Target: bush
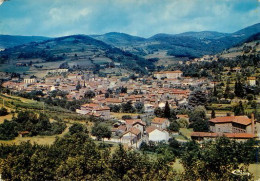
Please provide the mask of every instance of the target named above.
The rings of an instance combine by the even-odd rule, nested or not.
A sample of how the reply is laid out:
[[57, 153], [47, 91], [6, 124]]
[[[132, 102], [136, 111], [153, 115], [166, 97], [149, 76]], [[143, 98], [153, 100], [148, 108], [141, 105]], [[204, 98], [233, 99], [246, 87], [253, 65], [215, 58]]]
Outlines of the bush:
[[178, 124], [179, 124], [180, 128], [187, 128], [189, 124], [187, 120], [188, 119], [182, 118], [181, 118], [177, 120]]
[[123, 115], [122, 118], [124, 120], [128, 119], [132, 119], [133, 118], [129, 115]]
[[180, 128], [179, 123], [178, 125], [177, 121], [172, 121], [174, 122], [171, 122], [168, 128], [168, 130], [175, 132], [178, 132]]
[[86, 129], [82, 124], [78, 123], [74, 123], [69, 129], [70, 134], [82, 133], [82, 132], [86, 133]]
[[2, 107], [0, 110], [0, 116], [3, 116], [8, 115], [8, 112], [6, 108]]
[[17, 125], [15, 122], [11, 121], [4, 120], [4, 123], [2, 124], [0, 124], [0, 140], [11, 140], [15, 138], [18, 134], [16, 130], [15, 129]]
[[247, 100], [250, 101], [252, 101], [254, 99], [254, 95], [252, 94], [248, 94], [247, 96]]

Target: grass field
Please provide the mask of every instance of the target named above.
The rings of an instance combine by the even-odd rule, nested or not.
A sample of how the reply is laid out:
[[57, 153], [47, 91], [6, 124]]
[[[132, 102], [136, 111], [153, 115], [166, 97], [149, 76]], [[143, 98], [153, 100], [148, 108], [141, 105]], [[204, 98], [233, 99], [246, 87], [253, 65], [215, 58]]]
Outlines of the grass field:
[[113, 116], [118, 119], [122, 119], [122, 116], [127, 115], [133, 116], [137, 116], [140, 114], [134, 113], [113, 113], [115, 112], [111, 113], [111, 116]]
[[[24, 137], [17, 137], [13, 140], [5, 141], [0, 139], [0, 143], [7, 144], [18, 144], [25, 141], [30, 141], [31, 143], [44, 144], [50, 145], [51, 144], [55, 141], [56, 137], [61, 137], [65, 135], [69, 130], [69, 128], [72, 124], [76, 122], [85, 124], [87, 121], [87, 117], [83, 117], [75, 113], [61, 108], [57, 108], [52, 106], [45, 106], [44, 112], [50, 117], [51, 122], [55, 121], [55, 117], [64, 120], [66, 123], [67, 127], [62, 134], [58, 135], [50, 136], [46, 136]], [[21, 110], [34, 110], [34, 112], [38, 113], [43, 112], [43, 104], [42, 102], [38, 102], [34, 100], [18, 97], [17, 96], [3, 95], [0, 94], [0, 101], [1, 103], [4, 98], [5, 103], [5, 107], [7, 108], [9, 112], [13, 111], [17, 108]], [[10, 112], [8, 115], [4, 116], [0, 116], [0, 125], [5, 119], [10, 120], [11, 120], [13, 115]], [[86, 125], [89, 126], [89, 124]]]
[[9, 114], [5, 116], [0, 116], [0, 124], [2, 124], [6, 118], [6, 120], [11, 120], [12, 118], [12, 114]]
[[192, 137], [190, 136], [193, 131], [193, 129], [182, 128], [181, 127], [179, 132], [183, 134], [181, 135], [183, 135], [188, 138], [190, 139]]
[[250, 164], [249, 166], [249, 170], [252, 174], [253, 172], [254, 178], [256, 180], [260, 179], [260, 163], [258, 164]]
[[0, 72], [10, 72], [23, 73], [28, 71], [29, 69], [29, 67], [17, 67], [16, 65], [10, 64], [3, 64], [1, 65], [0, 66]]
[[71, 125], [72, 124], [67, 124], [67, 128], [63, 131], [64, 132], [58, 135], [48, 136], [42, 136], [26, 137], [19, 137], [19, 136], [17, 137], [13, 140], [3, 141], [5, 140], [0, 140], [0, 144], [20, 144], [22, 142], [30, 141], [32, 143], [36, 143], [42, 145], [49, 145], [53, 144], [56, 138], [57, 137], [61, 137], [68, 133], [69, 129], [69, 128]]

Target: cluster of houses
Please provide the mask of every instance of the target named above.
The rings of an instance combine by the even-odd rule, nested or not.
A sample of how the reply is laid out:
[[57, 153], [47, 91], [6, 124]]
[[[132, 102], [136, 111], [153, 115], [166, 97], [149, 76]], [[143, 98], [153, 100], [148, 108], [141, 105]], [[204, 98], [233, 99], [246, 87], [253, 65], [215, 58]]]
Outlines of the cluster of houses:
[[[166, 79], [162, 80], [155, 80], [151, 77], [138, 78], [135, 80], [129, 79], [125, 81], [120, 79], [120, 77], [99, 77], [91, 72], [85, 73], [69, 73], [65, 76], [55, 74], [51, 77], [49, 73], [45, 78], [40, 79], [36, 78], [24, 78], [23, 80], [15, 79], [3, 82], [2, 86], [8, 88], [13, 91], [19, 91], [30, 92], [34, 90], [41, 90], [47, 97], [50, 92], [56, 90], [67, 92], [67, 100], [80, 99], [84, 98], [86, 92], [91, 91], [95, 92], [95, 96], [92, 100], [93, 104], [97, 104], [92, 111], [82, 104], [81, 108], [77, 112], [81, 114], [91, 114], [102, 117], [106, 119], [110, 119], [108, 107], [110, 105], [117, 105], [131, 101], [133, 104], [137, 102], [142, 102], [144, 105], [145, 112], [153, 114], [154, 108], [159, 107], [164, 107], [165, 102], [168, 101], [171, 107], [176, 107], [176, 105], [186, 104], [190, 93], [189, 86], [195, 86], [208, 83], [205, 79], [199, 79], [187, 77], [182, 77], [182, 71], [166, 71]], [[120, 92], [116, 93], [116, 90], [121, 88], [124, 87], [128, 90], [123, 93]], [[109, 97], [106, 96], [108, 89], [113, 90]], [[66, 72], [66, 69], [61, 69], [57, 72]], [[77, 89], [77, 85], [80, 85], [80, 89]]]
[[[5, 82], [1, 85], [13, 91], [22, 91], [29, 92], [35, 90], [39, 90], [48, 96], [51, 91], [58, 90], [64, 91], [68, 100], [78, 99], [82, 99], [88, 91], [94, 92], [95, 96], [91, 99], [91, 103], [82, 105], [76, 112], [85, 115], [90, 115], [106, 119], [113, 118], [110, 109], [110, 105], [120, 105], [129, 102], [133, 104], [140, 102], [144, 104], [144, 113], [153, 117], [155, 107], [164, 107], [167, 100], [171, 108], [176, 108], [180, 105], [187, 104], [191, 92], [189, 87], [212, 87], [216, 84], [205, 78], [199, 78], [183, 77], [183, 73], [179, 70], [171, 71], [154, 72], [153, 77], [146, 76], [141, 78], [122, 80], [126, 76], [118, 77], [114, 76], [110, 77], [100, 77], [90, 72], [84, 72], [70, 73], [65, 69], [60, 69], [56, 71], [54, 70], [49, 71], [47, 76], [43, 79], [33, 78], [25, 78], [22, 80], [15, 78]], [[142, 120], [127, 120], [119, 126], [112, 129], [114, 135], [121, 135], [120, 142], [138, 146], [143, 141], [168, 141], [169, 133], [165, 130], [169, 125], [169, 120], [162, 118], [153, 118], [151, 126], [147, 126]], [[251, 120], [245, 116], [228, 116], [226, 117], [219, 117], [210, 120], [210, 133], [198, 132], [192, 133], [191, 138], [199, 141], [210, 138], [215, 138], [219, 136], [224, 135], [231, 138], [243, 140], [245, 139], [254, 138], [255, 133], [259, 128], [259, 123]], [[255, 85], [256, 81], [256, 77], [248, 77], [249, 85]], [[126, 89], [125, 91], [119, 91], [122, 87]], [[110, 90], [109, 95], [107, 90]]]
[[130, 147], [133, 147], [138, 148], [142, 142], [147, 142], [151, 141], [156, 142], [162, 142], [160, 141], [168, 142], [169, 138], [169, 134], [167, 130], [167, 126], [168, 127], [170, 123], [168, 119], [155, 117], [151, 122], [151, 125], [149, 126], [143, 121], [140, 119], [129, 119], [124, 121], [119, 125], [115, 126], [112, 130], [113, 135], [118, 137], [117, 139], [113, 139], [112, 141], [119, 142], [126, 144]]

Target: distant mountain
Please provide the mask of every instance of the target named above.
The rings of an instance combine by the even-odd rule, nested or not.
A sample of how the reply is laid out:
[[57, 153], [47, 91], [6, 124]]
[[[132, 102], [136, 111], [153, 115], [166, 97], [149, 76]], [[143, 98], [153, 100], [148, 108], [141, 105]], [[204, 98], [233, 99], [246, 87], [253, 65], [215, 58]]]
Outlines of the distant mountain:
[[258, 23], [240, 30], [236, 32], [232, 33], [232, 37], [240, 37], [244, 39], [249, 37], [255, 34], [260, 32], [260, 23]]
[[[220, 53], [219, 52], [219, 57], [231, 59], [236, 59], [237, 57], [245, 55], [246, 56], [255, 56], [255, 55], [259, 56], [260, 52], [260, 32], [249, 37], [245, 40], [244, 41], [239, 43]], [[254, 58], [253, 58], [250, 60], [254, 60]]]
[[135, 54], [143, 56], [149, 54], [159, 51], [167, 51], [169, 55], [180, 57], [186, 57], [191, 58], [198, 57], [202, 56], [206, 54], [215, 54], [220, 52], [244, 41], [249, 37], [255, 34], [260, 32], [260, 23], [247, 27], [234, 33], [224, 33], [211, 31], [193, 32], [187, 32], [179, 34], [157, 34], [147, 39], [133, 36], [121, 33], [108, 33], [108, 34], [92, 36], [94, 38], [106, 42], [106, 43]]
[[256, 33], [258, 34], [255, 34], [246, 39], [243, 43], [246, 43], [254, 41], [260, 40], [260, 33]]
[[196, 38], [201, 39], [218, 39], [224, 37], [228, 35], [228, 33], [223, 33], [212, 31], [202, 31], [200, 32], [187, 32], [178, 34], [175, 36], [187, 36]]
[[110, 63], [118, 63], [122, 64], [122, 67], [131, 70], [135, 72], [140, 72], [145, 73], [146, 71], [145, 67], [151, 67], [152, 65], [145, 60], [139, 57], [128, 52], [126, 52], [100, 41], [85, 35], [74, 35], [56, 38], [55, 38], [41, 42], [33, 42], [26, 44], [7, 49], [1, 52], [0, 53], [0, 57], [5, 58], [9, 63], [24, 62], [31, 62], [34, 64], [53, 62], [64, 62], [64, 61], [68, 62], [77, 68], [97, 70], [101, 65], [105, 66]]
[[4, 35], [0, 35], [0, 48], [3, 49], [13, 47], [19, 45], [25, 44], [31, 42], [37, 42], [47, 40], [51, 38], [39, 36], [20, 36]]
[[126, 46], [142, 42], [146, 40], [145, 38], [140, 37], [136, 36], [132, 36], [128, 34], [122, 33], [112, 32], [101, 35], [92, 35], [90, 36], [96, 39], [104, 42], [108, 44], [110, 44], [114, 46]]

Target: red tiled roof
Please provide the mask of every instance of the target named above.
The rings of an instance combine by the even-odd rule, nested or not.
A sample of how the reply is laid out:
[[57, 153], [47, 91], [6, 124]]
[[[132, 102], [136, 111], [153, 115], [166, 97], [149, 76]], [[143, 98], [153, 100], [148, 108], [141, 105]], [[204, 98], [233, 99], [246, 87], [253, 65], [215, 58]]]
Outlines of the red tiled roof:
[[165, 118], [162, 118], [156, 117], [152, 120], [152, 123], [157, 124], [162, 124], [169, 119]]
[[145, 126], [147, 124], [145, 123], [140, 119], [134, 119], [136, 120], [132, 119], [128, 119], [130, 120], [125, 120], [127, 125], [135, 125], [133, 124], [139, 123]]
[[146, 132], [149, 134], [150, 133], [156, 129], [159, 129], [154, 126], [150, 126], [146, 128]]
[[231, 122], [240, 124], [244, 125], [248, 125], [252, 122], [251, 121], [247, 116], [227, 116], [223, 117], [217, 117], [213, 119], [209, 120], [210, 122], [217, 123], [231, 123]]
[[193, 132], [191, 135], [191, 137], [214, 137], [225, 136], [229, 138], [242, 138], [240, 139], [247, 138], [253, 138], [257, 137], [253, 134], [247, 133], [218, 133], [202, 132]]
[[108, 98], [104, 100], [108, 103], [121, 103], [123, 102], [119, 99], [115, 98]]
[[256, 136], [254, 134], [248, 133], [224, 133], [225, 136], [231, 138], [255, 138]]
[[90, 107], [91, 108], [98, 107], [100, 105], [91, 103], [89, 104], [80, 105], [83, 107]]
[[142, 132], [140, 130], [134, 127], [132, 128], [130, 128], [126, 133], [125, 131], [124, 135], [130, 132], [135, 135], [138, 135]]

